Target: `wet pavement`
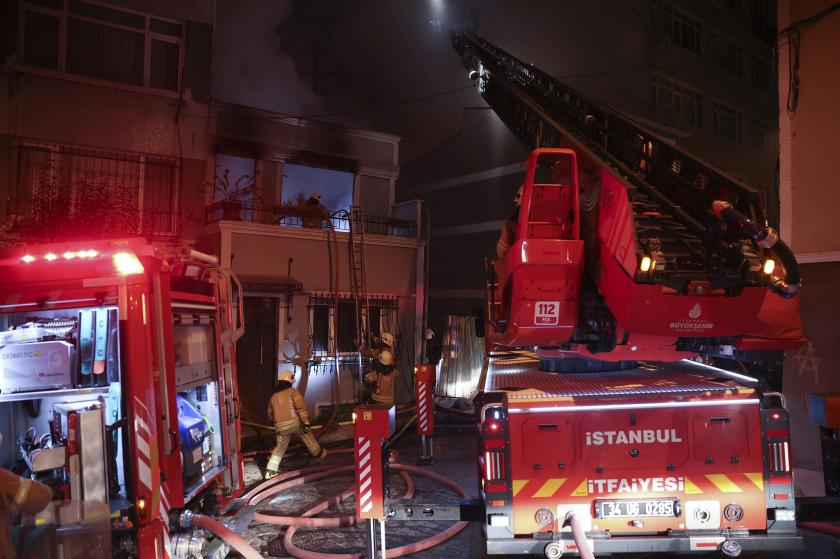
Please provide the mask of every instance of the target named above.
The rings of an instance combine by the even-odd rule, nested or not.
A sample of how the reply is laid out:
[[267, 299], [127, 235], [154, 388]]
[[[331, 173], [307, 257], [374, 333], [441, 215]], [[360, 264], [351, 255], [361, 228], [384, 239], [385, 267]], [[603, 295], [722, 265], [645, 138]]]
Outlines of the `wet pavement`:
[[[446, 425], [438, 429], [434, 442], [437, 464], [428, 468], [461, 485], [470, 497], [476, 497], [477, 491], [474, 430], [469, 426]], [[350, 487], [353, 482], [352, 474], [348, 473], [294, 488], [269, 501], [260, 504], [257, 510], [271, 514], [297, 515]], [[326, 553], [363, 553], [366, 543], [367, 524], [353, 527], [335, 528], [300, 528], [293, 536], [294, 544], [304, 549]], [[455, 537], [437, 547], [410, 555], [419, 559], [438, 559], [459, 557], [474, 558], [486, 557], [479, 523], [472, 523]], [[743, 554], [744, 557], [767, 559], [840, 559], [840, 542], [837, 538], [806, 532], [806, 550], [796, 552]], [[423, 521], [403, 522], [392, 521], [386, 524], [386, 541], [389, 548], [418, 541], [434, 535], [448, 527], [452, 523]], [[254, 522], [242, 536], [266, 557], [277, 558], [291, 557], [283, 547], [283, 528]], [[452, 503], [459, 499], [455, 494], [432, 480], [419, 476], [412, 476], [415, 484], [415, 502]], [[412, 426], [393, 446], [403, 463], [413, 465], [420, 452], [420, 443]], [[354, 514], [355, 506], [354, 496], [317, 516], [322, 517]], [[257, 482], [262, 474], [264, 462], [246, 464], [246, 482], [251, 485]], [[401, 478], [393, 471], [391, 477], [391, 495], [397, 497], [404, 493], [405, 487]], [[328, 459], [327, 464], [343, 465], [352, 463], [352, 454], [335, 454]], [[621, 555], [629, 559], [661, 559], [661, 554]], [[303, 465], [300, 457], [288, 460], [288, 466]], [[343, 432], [332, 436], [335, 440], [350, 434], [347, 429]], [[719, 554], [708, 554], [703, 557], [720, 556]]]

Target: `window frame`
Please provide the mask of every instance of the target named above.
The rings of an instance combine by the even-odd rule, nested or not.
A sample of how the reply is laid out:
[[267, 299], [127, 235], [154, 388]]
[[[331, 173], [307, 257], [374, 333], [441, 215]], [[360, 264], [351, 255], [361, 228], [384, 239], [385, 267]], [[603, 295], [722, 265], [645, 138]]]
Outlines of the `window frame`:
[[[21, 192], [19, 186], [22, 171], [21, 164], [21, 150], [28, 148], [42, 150], [49, 153], [49, 175], [54, 177], [60, 175], [62, 148], [65, 155], [103, 159], [115, 159], [138, 163], [137, 188], [138, 222], [142, 227], [144, 213], [146, 212], [145, 197], [147, 164], [162, 163], [171, 164], [173, 172], [173, 181], [171, 187], [170, 213], [167, 230], [138, 231], [138, 233], [147, 233], [157, 237], [172, 237], [179, 234], [180, 166], [180, 160], [175, 157], [67, 144], [19, 138], [12, 142], [12, 179], [10, 195], [5, 210], [7, 219], [12, 215], [20, 215]], [[70, 185], [71, 197], [74, 201], [69, 210], [69, 215], [75, 215], [78, 193], [75, 185]]]
[[[666, 30], [659, 22], [666, 16], [669, 21], [667, 33], [671, 43], [700, 56], [704, 56], [704, 39], [706, 31], [703, 20], [663, 0], [653, 0], [651, 4], [652, 14], [652, 31], [656, 41], [657, 32]], [[691, 28], [694, 42], [694, 49], [685, 45], [685, 35], [686, 27]]]
[[[57, 72], [65, 76], [71, 76], [80, 81], [93, 80], [115, 84], [119, 84], [123, 87], [148, 89], [177, 95], [183, 88], [186, 37], [187, 27], [185, 22], [106, 3], [96, 0], [80, 0], [85, 3], [144, 17], [144, 29], [133, 27], [70, 12], [69, 6], [70, 0], [62, 0], [62, 9], [58, 10], [24, 1], [20, 2], [18, 14], [17, 58], [23, 67], [46, 73]], [[143, 64], [143, 79], [141, 85], [100, 77], [74, 73], [67, 71], [68, 29], [68, 21], [71, 18], [93, 24], [136, 33], [142, 33], [144, 37]], [[58, 49], [58, 62], [56, 68], [25, 64], [25, 25], [27, 12], [33, 12], [56, 18], [59, 22]], [[151, 56], [153, 40], [177, 44], [179, 49], [176, 89], [173, 90], [150, 85], [151, 73]], [[152, 31], [151, 24], [152, 18], [181, 26], [182, 32], [180, 37]]]
[[[714, 130], [717, 135], [729, 141], [737, 143], [743, 143], [744, 113], [743, 111], [729, 104], [719, 100], [713, 100], [713, 112]], [[721, 114], [727, 114], [735, 119], [735, 140], [721, 133]]]
[[[696, 89], [670, 77], [664, 74], [654, 72], [652, 76], [652, 85], [654, 89], [653, 100], [654, 108], [654, 112], [661, 106], [669, 106], [660, 104], [660, 92], [665, 89], [671, 94], [672, 102], [670, 106], [675, 107], [676, 117], [676, 125], [681, 128], [690, 127], [703, 129], [703, 96], [701, 92]], [[693, 112], [694, 122], [690, 122], [685, 119], [685, 99], [692, 96], [695, 108]], [[678, 107], [673, 101], [675, 98], [679, 99]]]
[[[763, 151], [767, 149], [769, 144], [768, 138], [769, 132], [769, 126], [765, 120], [754, 116], [752, 116], [750, 120], [750, 128], [751, 144], [753, 148]], [[758, 129], [761, 129], [761, 135], [757, 134]]]
[[[319, 292], [310, 294], [309, 307], [309, 326], [311, 357], [324, 357], [335, 355], [339, 358], [348, 358], [353, 357], [358, 353], [354, 351], [339, 351], [337, 346], [339, 337], [337, 330], [339, 322], [335, 314], [334, 295]], [[393, 294], [377, 294], [368, 296], [369, 308], [378, 308], [380, 316], [379, 325], [379, 332], [387, 331], [388, 326], [392, 332], [399, 329], [399, 310], [398, 297]], [[326, 342], [326, 350], [317, 350], [315, 336], [315, 308], [328, 308], [327, 325], [328, 338]], [[339, 297], [339, 305], [346, 303], [354, 304], [354, 300], [349, 292], [340, 292]]]

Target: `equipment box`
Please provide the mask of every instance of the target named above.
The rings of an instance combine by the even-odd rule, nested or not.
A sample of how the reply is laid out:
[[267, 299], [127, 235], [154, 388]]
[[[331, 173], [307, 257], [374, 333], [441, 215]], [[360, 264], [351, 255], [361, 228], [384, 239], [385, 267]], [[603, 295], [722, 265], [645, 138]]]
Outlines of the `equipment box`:
[[25, 343], [13, 343], [0, 348], [0, 394], [62, 388], [72, 387], [72, 375], [75, 359], [75, 350], [72, 344], [56, 340]]

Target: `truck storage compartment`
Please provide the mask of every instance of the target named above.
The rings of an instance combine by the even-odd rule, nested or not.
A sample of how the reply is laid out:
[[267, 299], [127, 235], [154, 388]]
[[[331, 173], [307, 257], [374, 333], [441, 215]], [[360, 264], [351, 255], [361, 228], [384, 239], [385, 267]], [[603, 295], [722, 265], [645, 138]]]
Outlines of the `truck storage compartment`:
[[127, 504], [125, 463], [123, 455], [127, 435], [124, 420], [120, 376], [118, 308], [111, 303], [101, 306], [0, 313], [0, 430], [8, 443], [0, 446], [0, 465], [24, 476], [31, 476], [53, 487], [55, 498], [77, 501], [109, 503], [117, 510]]

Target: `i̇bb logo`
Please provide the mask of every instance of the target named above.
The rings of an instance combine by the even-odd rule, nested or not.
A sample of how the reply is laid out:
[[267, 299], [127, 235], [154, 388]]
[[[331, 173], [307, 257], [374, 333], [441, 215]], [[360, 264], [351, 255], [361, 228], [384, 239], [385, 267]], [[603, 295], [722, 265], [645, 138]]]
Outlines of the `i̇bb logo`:
[[549, 302], [541, 301], [536, 303], [535, 308], [534, 325], [557, 325], [559, 322], [559, 314], [560, 306], [559, 302]]

